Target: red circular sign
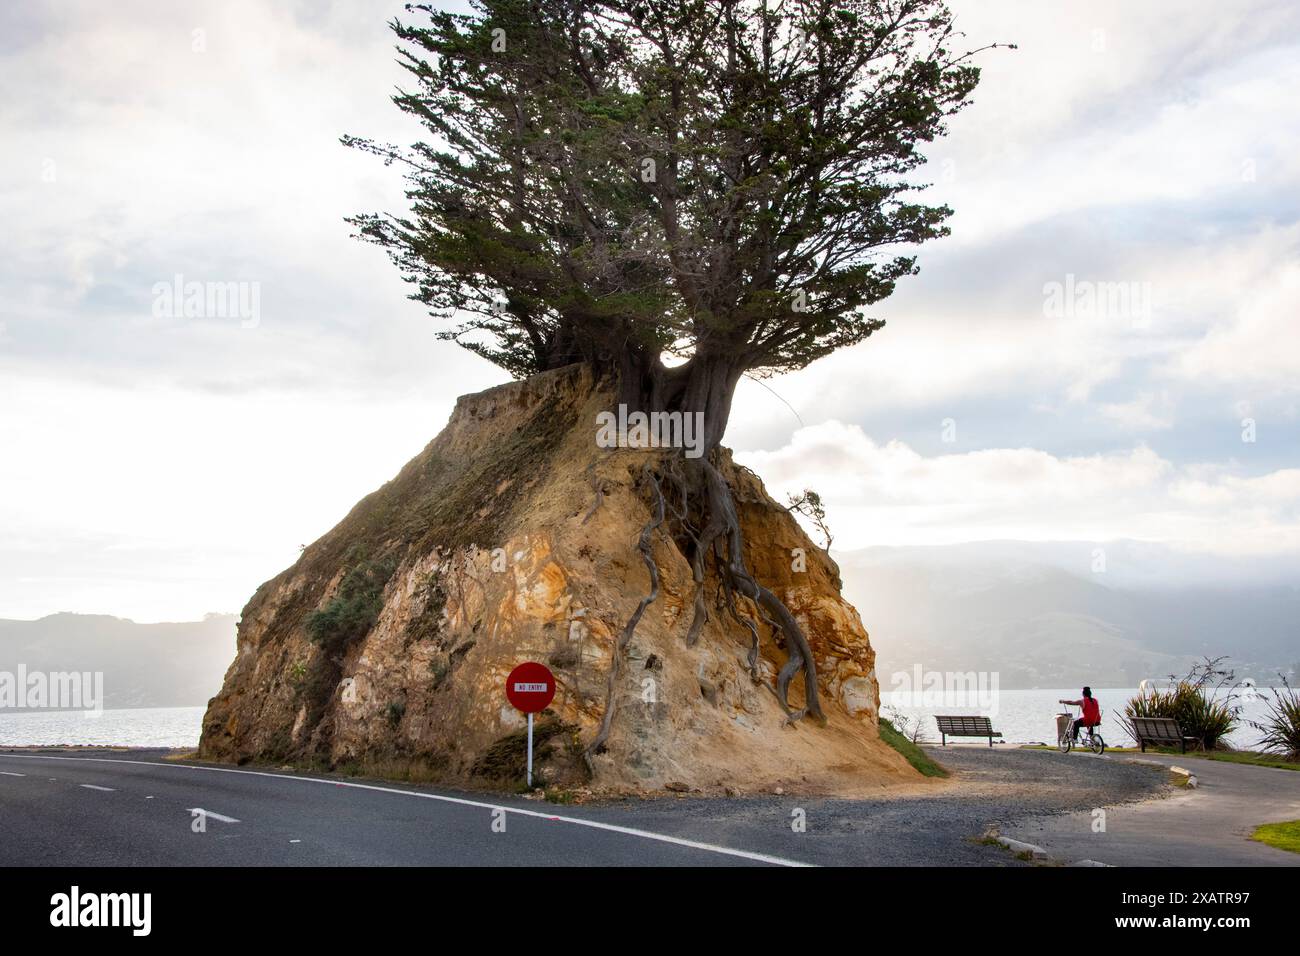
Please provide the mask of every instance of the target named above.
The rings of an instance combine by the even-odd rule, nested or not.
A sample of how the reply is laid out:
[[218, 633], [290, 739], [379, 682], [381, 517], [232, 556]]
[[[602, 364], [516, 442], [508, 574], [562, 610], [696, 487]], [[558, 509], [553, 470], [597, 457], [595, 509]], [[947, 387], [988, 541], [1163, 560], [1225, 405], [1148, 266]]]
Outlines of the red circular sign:
[[556, 690], [554, 675], [545, 665], [535, 662], [525, 662], [515, 667], [508, 676], [506, 684], [506, 693], [510, 703], [518, 710], [525, 713], [536, 713], [545, 709], [553, 700]]

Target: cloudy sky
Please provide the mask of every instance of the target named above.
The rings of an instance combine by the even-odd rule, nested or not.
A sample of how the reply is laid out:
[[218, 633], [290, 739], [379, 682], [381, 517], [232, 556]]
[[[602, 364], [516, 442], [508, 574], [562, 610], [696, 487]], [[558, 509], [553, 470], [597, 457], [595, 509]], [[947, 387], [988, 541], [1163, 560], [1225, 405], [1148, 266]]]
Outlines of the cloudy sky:
[[[380, 251], [349, 239], [345, 214], [402, 205], [397, 172], [338, 144], [342, 132], [407, 142], [418, 134], [386, 99], [400, 77], [385, 24], [402, 6], [379, 1], [59, 2], [0, 6], [0, 502], [0, 617], [30, 618], [65, 609], [165, 621], [234, 609], [428, 442], [446, 420], [456, 396], [505, 381], [503, 372], [433, 337], [433, 328]], [[966, 0], [952, 4], [973, 46], [997, 39], [1020, 49], [987, 53], [976, 101], [929, 152], [934, 196], [954, 206], [953, 236], [921, 251], [922, 273], [876, 310], [889, 324], [876, 337], [792, 376], [742, 385], [727, 442], [779, 492], [811, 485], [827, 497], [838, 546], [945, 544], [993, 539], [1095, 541], [1129, 538], [1261, 562], [1300, 551], [1300, 121], [1300, 7], [1291, 2]], [[257, 284], [257, 321], [158, 314], [156, 286], [182, 280]]]

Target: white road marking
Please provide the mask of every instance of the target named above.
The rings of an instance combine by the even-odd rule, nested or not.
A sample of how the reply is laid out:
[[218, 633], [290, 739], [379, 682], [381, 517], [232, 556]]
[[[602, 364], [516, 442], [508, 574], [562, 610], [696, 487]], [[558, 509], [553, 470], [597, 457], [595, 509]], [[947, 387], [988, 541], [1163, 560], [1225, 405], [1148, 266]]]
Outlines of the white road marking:
[[150, 766], [185, 770], [247, 775], [357, 789], [432, 800], [453, 804], [491, 810], [500, 810], [517, 815], [549, 820], [666, 843], [717, 854], [788, 867], [809, 867], [814, 865], [780, 857], [721, 846], [593, 820], [555, 815], [527, 809], [506, 806], [439, 794], [393, 788], [347, 781], [337, 781], [313, 777], [220, 767], [214, 767], [166, 762], [104, 758], [68, 757], [49, 755], [3, 754], [4, 759], [62, 760]]
[[226, 823], [239, 823], [240, 820], [201, 808], [189, 808], [187, 812], [193, 814], [197, 813], [201, 814], [206, 818], [214, 819]]
[[24, 777], [27, 775], [20, 773], [12, 772], [0, 771], [0, 775], [4, 775], [18, 777]]
[[116, 792], [114, 788], [105, 787], [91, 784], [81, 784], [80, 787], [93, 790], [107, 792]]

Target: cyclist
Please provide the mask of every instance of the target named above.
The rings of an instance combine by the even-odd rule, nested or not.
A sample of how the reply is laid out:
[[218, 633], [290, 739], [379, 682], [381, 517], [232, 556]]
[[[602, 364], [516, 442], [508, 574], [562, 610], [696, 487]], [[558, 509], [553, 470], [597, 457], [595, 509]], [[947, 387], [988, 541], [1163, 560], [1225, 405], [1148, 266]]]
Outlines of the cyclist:
[[1082, 716], [1073, 720], [1071, 729], [1072, 739], [1077, 742], [1081, 727], [1097, 727], [1100, 723], [1100, 708], [1093, 695], [1090, 687], [1085, 686], [1082, 690], [1082, 698], [1075, 700], [1059, 700], [1058, 703], [1082, 707]]

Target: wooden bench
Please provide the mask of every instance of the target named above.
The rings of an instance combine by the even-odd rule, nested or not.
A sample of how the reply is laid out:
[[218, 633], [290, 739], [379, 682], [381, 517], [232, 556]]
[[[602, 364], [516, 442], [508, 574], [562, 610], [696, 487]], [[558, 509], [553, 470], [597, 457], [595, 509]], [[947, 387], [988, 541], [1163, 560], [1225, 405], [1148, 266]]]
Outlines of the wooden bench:
[[1197, 742], [1197, 737], [1184, 735], [1178, 721], [1172, 718], [1148, 717], [1130, 717], [1129, 722], [1130, 728], [1143, 753], [1147, 744], [1159, 745], [1180, 746], [1181, 752], [1186, 753], [1187, 741]]
[[1002, 736], [1001, 732], [993, 730], [990, 718], [983, 716], [961, 716], [935, 715], [941, 737], [942, 746], [946, 746], [946, 736], [989, 737], [989, 747], [993, 747], [993, 738]]

